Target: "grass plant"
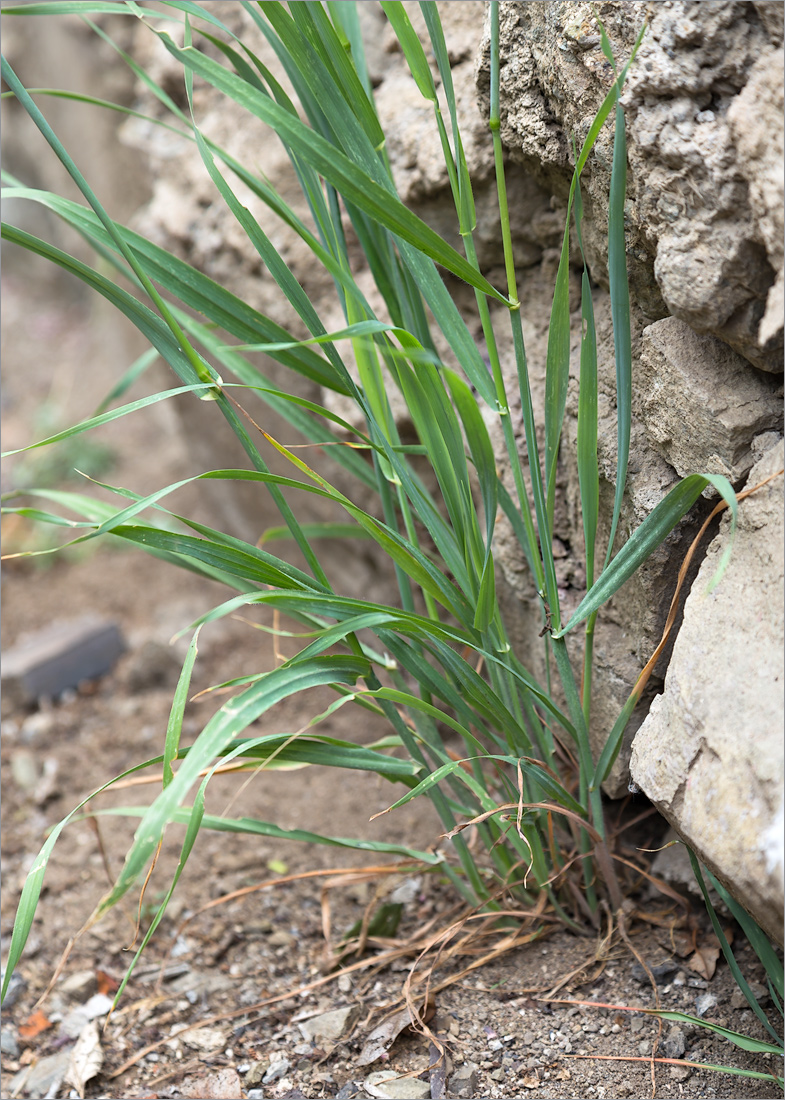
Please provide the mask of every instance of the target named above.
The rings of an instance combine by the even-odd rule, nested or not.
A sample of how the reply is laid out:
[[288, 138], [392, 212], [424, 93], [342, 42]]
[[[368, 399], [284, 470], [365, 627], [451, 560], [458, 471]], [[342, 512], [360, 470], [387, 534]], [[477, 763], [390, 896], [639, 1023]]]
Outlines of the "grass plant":
[[[128, 488], [106, 486], [120, 501], [116, 506], [82, 493], [39, 487], [5, 510], [74, 530], [73, 545], [109, 535], [227, 586], [232, 595], [195, 623], [160, 754], [123, 774], [163, 765], [162, 789], [150, 807], [122, 811], [141, 819], [121, 873], [89, 919], [95, 922], [140, 882], [172, 821], [186, 825], [179, 868], [139, 950], [155, 931], [201, 827], [352, 847], [420, 861], [448, 878], [467, 903], [490, 913], [534, 905], [543, 892], [553, 912], [573, 928], [596, 920], [601, 902], [618, 911], [623, 897], [608, 842], [601, 791], [642, 688], [637, 684], [595, 761], [589, 743], [594, 623], [604, 607], [712, 484], [736, 517], [736, 497], [726, 478], [697, 472], [681, 480], [621, 546], [617, 545], [630, 445], [632, 355], [624, 233], [626, 150], [621, 91], [644, 32], [621, 68], [600, 23], [602, 46], [615, 78], [575, 158], [547, 343], [544, 447], [538, 445], [508, 212], [500, 128], [498, 3], [491, 3], [491, 93], [489, 108], [507, 286], [492, 286], [477, 262], [473, 199], [444, 37], [435, 3], [420, 4], [431, 43], [428, 56], [401, 2], [381, 2], [421, 94], [434, 110], [463, 250], [458, 252], [398, 199], [363, 54], [358, 15], [354, 3], [240, 3], [280, 60], [278, 77], [205, 4], [176, 0], [157, 4], [62, 2], [4, 6], [4, 17], [78, 14], [123, 57], [167, 112], [149, 120], [194, 141], [217, 194], [229, 209], [309, 336], [301, 340], [199, 271], [112, 219], [42, 114], [37, 101], [54, 94], [137, 115], [114, 103], [51, 89], [27, 90], [4, 58], [3, 80], [78, 186], [84, 205], [4, 176], [4, 195], [46, 206], [96, 249], [92, 267], [19, 227], [3, 225], [3, 239], [50, 260], [104, 296], [132, 321], [175, 374], [176, 386], [120, 406], [123, 380], [93, 417], [32, 446], [46, 447], [183, 393], [212, 402], [242, 443], [248, 468], [202, 471], [189, 480], [247, 481], [266, 486], [305, 567], [169, 510], [165, 500], [183, 480], [141, 497]], [[613, 119], [615, 126], [608, 238], [608, 263], [616, 362], [618, 447], [615, 495], [608, 544], [598, 537], [597, 350], [589, 269], [584, 266], [577, 455], [586, 552], [587, 593], [566, 623], [562, 615], [553, 550], [554, 506], [570, 361], [569, 250], [572, 225], [582, 251], [580, 178], [600, 132]], [[364, 769], [404, 788], [391, 810], [419, 796], [431, 799], [449, 840], [436, 851], [279, 828], [274, 822], [205, 816], [205, 790], [216, 768], [234, 760], [257, 767], [283, 760], [322, 767]], [[272, 671], [243, 677], [189, 746], [180, 739], [201, 626], [251, 604], [270, 607], [303, 625], [308, 644]], [[192, 97], [196, 81], [208, 84], [275, 131], [291, 160], [311, 214], [306, 224], [258, 174], [202, 133]], [[495, 588], [494, 535], [498, 515], [510, 521], [542, 601], [543, 647], [555, 673], [553, 685], [539, 683], [512, 649]], [[296, 736], [247, 736], [247, 727], [282, 699], [318, 684], [333, 688], [333, 707], [360, 705], [386, 717], [391, 735], [376, 747], [345, 743], [318, 733], [318, 721]], [[396, 572], [400, 599], [389, 606], [333, 589], [317, 536], [350, 531], [372, 540]], [[265, 228], [238, 198], [239, 180], [305, 243], [332, 280], [346, 323], [337, 333], [328, 331]], [[141, 21], [182, 67], [187, 108], [183, 109], [90, 18], [108, 10]], [[260, 351], [325, 390], [351, 398], [363, 423], [361, 431], [327, 409], [273, 384], [247, 356]], [[10, 948], [4, 990], [23, 953], [51, 853], [64, 827], [100, 792], [94, 792], [49, 834], [24, 886]], [[490, 370], [445, 285], [438, 267], [473, 287]], [[489, 303], [503, 306], [515, 356], [517, 394], [507, 390]], [[347, 236], [359, 241], [385, 306], [375, 311], [357, 283]], [[297, 452], [263, 430], [265, 407], [282, 416], [303, 441], [325, 449]], [[322, 529], [297, 517], [314, 495], [343, 510], [344, 524]], [[419, 443], [402, 443], [389, 400], [393, 389], [402, 394]], [[520, 466], [511, 397], [521, 402], [529, 472]], [[505, 454], [494, 454], [487, 423], [499, 423]], [[359, 507], [345, 485], [373, 494], [374, 507]], [[464, 746], [457, 761], [441, 734], [447, 726]], [[290, 477], [270, 472], [272, 453], [289, 462]], [[436, 354], [435, 328], [450, 347], [449, 363]], [[481, 843], [470, 849], [462, 831], [472, 823]], [[498, 473], [501, 463], [512, 473], [512, 492]], [[432, 481], [417, 474], [425, 455]], [[300, 455], [319, 454], [318, 469]]]

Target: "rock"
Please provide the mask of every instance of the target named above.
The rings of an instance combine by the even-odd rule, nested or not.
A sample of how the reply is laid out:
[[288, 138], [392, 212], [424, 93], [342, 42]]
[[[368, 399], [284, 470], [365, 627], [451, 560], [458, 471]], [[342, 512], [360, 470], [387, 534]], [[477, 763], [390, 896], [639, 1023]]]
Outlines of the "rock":
[[670, 1058], [680, 1058], [684, 1055], [686, 1048], [685, 1036], [683, 1031], [679, 1026], [675, 1025], [670, 1028], [662, 1044], [666, 1056]]
[[422, 888], [422, 876], [409, 877], [399, 884], [391, 893], [389, 897], [390, 902], [401, 904], [409, 904], [416, 899]]
[[[16, 970], [9, 980], [8, 988], [3, 1002], [3, 1006], [6, 1010], [12, 1007], [17, 1003], [27, 990], [27, 980]], [[0, 973], [0, 986], [5, 980], [5, 970]]]
[[0, 1032], [0, 1053], [12, 1059], [18, 1058], [20, 1054], [20, 1047], [15, 1033], [11, 1028], [5, 1027]]
[[9, 1096], [27, 1095], [33, 1097], [57, 1096], [70, 1066], [72, 1048], [65, 1048], [52, 1055], [44, 1056], [29, 1066], [23, 1067], [9, 1083]]
[[[649, 970], [657, 985], [667, 984], [672, 975], [679, 969], [678, 964], [671, 960], [653, 966], [649, 965]], [[641, 984], [650, 984], [649, 975], [640, 963], [635, 963], [630, 972], [632, 977]]]
[[100, 1017], [108, 1014], [112, 1007], [113, 999], [104, 993], [96, 993], [83, 1004], [72, 1010], [60, 1021], [60, 1033], [71, 1038], [78, 1038], [87, 1024]]
[[423, 1100], [430, 1096], [430, 1083], [416, 1078], [401, 1077], [393, 1070], [381, 1070], [371, 1074], [365, 1079], [364, 1087], [369, 1096], [386, 1100]]
[[285, 1058], [278, 1056], [277, 1060], [271, 1062], [267, 1070], [262, 1079], [262, 1085], [268, 1085], [284, 1077], [290, 1068], [290, 1062]]
[[339, 1090], [336, 1095], [336, 1100], [352, 1100], [363, 1095], [362, 1085], [356, 1082], [350, 1081], [344, 1084]]
[[236, 1100], [242, 1092], [240, 1079], [235, 1069], [228, 1066], [202, 1077], [194, 1076], [187, 1077], [179, 1084], [179, 1090], [181, 1095], [192, 1100]]
[[477, 1094], [478, 1068], [475, 1064], [468, 1062], [462, 1065], [450, 1078], [448, 1086], [450, 1094], [460, 1100], [472, 1100]]
[[82, 681], [96, 678], [107, 673], [124, 650], [125, 645], [117, 624], [94, 615], [86, 615], [79, 618], [52, 624], [24, 638], [4, 653], [0, 673], [5, 711], [36, 702], [40, 698], [55, 698], [68, 688], [76, 688]]
[[[781, 168], [783, 157], [783, 133], [781, 123], [783, 111], [783, 50], [765, 51], [752, 68], [747, 84], [729, 107], [728, 122], [739, 151], [739, 169], [748, 182], [750, 206], [754, 212], [770, 265], [776, 274], [776, 281], [769, 291], [758, 333], [759, 344], [766, 345], [782, 334], [783, 324], [783, 182]], [[781, 28], [782, 12], [781, 7], [778, 12]]]
[[359, 1013], [359, 1008], [355, 1004], [333, 1010], [298, 1023], [299, 1029], [305, 1039], [315, 1041], [322, 1039], [338, 1040], [350, 1030]]
[[[633, 778], [684, 839], [773, 939], [781, 940], [783, 917], [783, 764], [780, 745], [783, 716], [780, 655], [783, 647], [783, 534], [781, 481], [776, 479], [739, 504], [739, 527], [728, 567], [717, 588], [706, 591], [728, 541], [729, 524], [726, 516], [686, 600], [683, 623], [675, 644], [662, 695], [657, 698], [634, 740], [631, 767]], [[783, 467], [783, 443], [768, 451], [749, 473], [750, 487]]]
[[[757, 366], [776, 373], [782, 370], [782, 347], [761, 328], [761, 317], [776, 309], [779, 256], [770, 211], [778, 201], [774, 176], [781, 175], [781, 64], [777, 57], [777, 36], [749, 4], [702, 5], [678, 0], [650, 9], [618, 2], [603, 10], [603, 21], [617, 59], [627, 58], [646, 13], [650, 24], [624, 91], [629, 167], [625, 224], [632, 296], [652, 321], [671, 313], [699, 331], [716, 335]], [[590, 2], [564, 5], [530, 3], [502, 8], [500, 31], [502, 85], [501, 135], [511, 157], [565, 199], [572, 169], [570, 134], [585, 134], [609, 86], [610, 67], [603, 55]], [[605, 279], [604, 240], [606, 234], [612, 135], [610, 128], [600, 135], [584, 187], [591, 204], [583, 227], [593, 276]], [[489, 43], [486, 29], [477, 75], [482, 112], [488, 117]], [[760, 95], [763, 109], [746, 145], [737, 135], [744, 119], [744, 94], [751, 105]], [[763, 180], [757, 189], [747, 184], [754, 174]], [[769, 129], [778, 136], [767, 143]]]
[[247, 1090], [260, 1084], [269, 1065], [268, 1060], [260, 1060], [253, 1063], [244, 1075], [243, 1084], [245, 1089]]
[[718, 999], [713, 993], [706, 992], [699, 995], [696, 999], [696, 1014], [700, 1017], [704, 1016], [719, 1004]]
[[214, 1052], [223, 1048], [228, 1044], [228, 1034], [219, 1029], [204, 1027], [185, 1032], [183, 1036], [183, 1042], [188, 1046], [199, 1051], [206, 1053]]
[[643, 332], [640, 357], [634, 379], [634, 409], [654, 447], [681, 477], [696, 472], [724, 474], [733, 484], [739, 482], [753, 466], [752, 443], [757, 435], [782, 428], [782, 392], [774, 377], [754, 370], [749, 363], [715, 337], [698, 335], [687, 324], [671, 316], [646, 327]]
[[289, 932], [283, 929], [278, 929], [271, 934], [268, 939], [269, 945], [275, 947], [290, 947], [294, 945], [296, 941], [296, 937]]
[[82, 970], [69, 975], [58, 985], [59, 992], [73, 999], [83, 999], [91, 996], [97, 991], [97, 980], [94, 970]]

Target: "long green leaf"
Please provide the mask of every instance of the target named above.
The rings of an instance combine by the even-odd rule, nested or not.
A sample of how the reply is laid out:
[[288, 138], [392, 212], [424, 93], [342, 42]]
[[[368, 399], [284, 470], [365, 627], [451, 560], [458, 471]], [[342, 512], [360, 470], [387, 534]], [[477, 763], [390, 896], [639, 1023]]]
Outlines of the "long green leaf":
[[[330, 836], [299, 829], [285, 829], [271, 823], [247, 817], [235, 819], [205, 814], [202, 820], [202, 827], [219, 831], [261, 836], [268, 836], [283, 840], [290, 840], [308, 844], [322, 844], [335, 847], [403, 856], [431, 866], [438, 866], [444, 863], [444, 855], [388, 842]], [[147, 810], [143, 807], [120, 807], [99, 811], [103, 815], [144, 817]], [[176, 823], [188, 823], [190, 811], [187, 807], [173, 810], [170, 820]]]
[[85, 798], [64, 818], [53, 827], [27, 874], [17, 908], [5, 968], [0, 1000], [5, 998], [10, 981], [22, 955], [32, 926], [48, 863], [55, 845], [63, 830], [76, 816], [80, 810], [104, 791], [112, 787], [116, 783], [149, 767], [154, 761], [147, 760], [128, 769], [94, 790]]
[[[561, 638], [591, 614], [599, 609], [638, 569], [693, 505], [707, 485], [712, 484], [729, 504], [732, 516], [732, 530], [735, 530], [737, 511], [736, 496], [730, 483], [721, 475], [693, 474], [684, 478], [655, 508], [631, 536], [583, 599], [565, 627], [554, 634], [554, 638]], [[724, 569], [724, 558], [718, 569]]]
[[629, 456], [631, 421], [631, 379], [632, 363], [630, 317], [630, 304], [626, 257], [624, 210], [626, 198], [626, 176], [627, 160], [624, 111], [617, 102], [613, 160], [610, 189], [609, 208], [608, 268], [616, 368], [617, 444], [617, 467], [614, 503], [606, 562], [611, 558], [625, 490]]
[[113, 887], [98, 904], [95, 914], [96, 920], [117, 902], [135, 882], [151, 857], [168, 823], [202, 769], [210, 763], [234, 737], [281, 699], [315, 686], [337, 682], [350, 683], [367, 671], [367, 661], [353, 657], [332, 656], [328, 658], [316, 657], [301, 665], [287, 663], [271, 671], [264, 679], [222, 706], [204, 728], [172, 780], [145, 812], [122, 870]]
[[765, 969], [767, 977], [772, 983], [781, 1001], [784, 995], [785, 979], [782, 960], [778, 956], [767, 935], [745, 909], [728, 892], [725, 887], [708, 868], [704, 868], [705, 875], [744, 932]]
[[343, 154], [272, 101], [262, 96], [245, 82], [193, 48], [179, 49], [168, 34], [164, 33], [160, 36], [169, 51], [189, 69], [216, 87], [269, 125], [279, 134], [349, 201], [382, 225], [457, 276], [500, 302], [506, 302], [505, 298], [454, 249], [393, 195], [354, 164]]
[[545, 435], [545, 469], [546, 501], [548, 521], [548, 537], [552, 536], [557, 464], [566, 401], [570, 359], [569, 250], [570, 221], [568, 209], [568, 219], [565, 227], [551, 310], [546, 358]]
[[[782, 1056], [785, 1052], [782, 1039], [771, 1025], [741, 971], [722, 928], [713, 905], [696, 856], [689, 846], [685, 845], [694, 874], [704, 898], [713, 929], [735, 981], [743, 993], [750, 1007], [766, 1029], [774, 1038], [779, 1045], [775, 1052]], [[770, 1044], [766, 1044], [764, 1049], [771, 1049]]]

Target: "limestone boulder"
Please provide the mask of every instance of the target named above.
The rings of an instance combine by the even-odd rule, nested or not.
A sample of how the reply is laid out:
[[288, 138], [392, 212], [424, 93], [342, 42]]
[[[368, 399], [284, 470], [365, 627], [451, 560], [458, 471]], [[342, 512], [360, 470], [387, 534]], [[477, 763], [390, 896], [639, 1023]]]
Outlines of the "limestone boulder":
[[[632, 295], [651, 321], [672, 314], [701, 332], [718, 336], [761, 369], [781, 372], [781, 231], [777, 237], [775, 207], [781, 212], [782, 114], [781, 46], [783, 9], [730, 0], [708, 4], [686, 0], [654, 5], [635, 1], [605, 4], [601, 13], [617, 62], [625, 62], [645, 21], [649, 27], [629, 76], [624, 96], [627, 124], [629, 178], [625, 212]], [[610, 63], [604, 56], [592, 5], [587, 2], [503, 3], [501, 7], [501, 134], [511, 156], [565, 200], [572, 169], [571, 136], [580, 144], [614, 77]], [[603, 277], [612, 133], [602, 133], [583, 183], [587, 201], [584, 233], [595, 277]], [[488, 36], [482, 47], [477, 79], [482, 104], [487, 105], [489, 81]], [[745, 120], [760, 110], [753, 127]]]
[[782, 429], [782, 389], [776, 376], [751, 369], [749, 363], [716, 337], [700, 335], [676, 317], [663, 318], [644, 329], [634, 382], [634, 409], [653, 447], [682, 477], [695, 472], [723, 474], [735, 483], [747, 474], [753, 463], [752, 442], [761, 432]]
[[634, 740], [631, 762], [631, 776], [683, 838], [770, 935], [782, 943], [783, 915], [783, 664], [783, 446], [781, 441], [767, 451], [749, 472], [748, 487], [777, 475], [740, 503], [738, 528], [727, 570], [713, 590], [710, 585], [730, 538], [730, 521], [726, 514], [687, 599], [682, 624], [667, 672], [663, 693], [655, 699]]

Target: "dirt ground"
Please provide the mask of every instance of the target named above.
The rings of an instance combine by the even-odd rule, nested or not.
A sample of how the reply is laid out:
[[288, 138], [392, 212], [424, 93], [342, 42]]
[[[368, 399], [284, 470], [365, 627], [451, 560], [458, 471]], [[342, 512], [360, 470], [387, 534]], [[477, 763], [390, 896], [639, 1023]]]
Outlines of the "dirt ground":
[[[203, 831], [166, 915], [104, 1031], [91, 1033], [103, 1052], [102, 1069], [80, 1089], [62, 1079], [93, 1013], [100, 1023], [131, 959], [138, 896], [77, 939], [64, 970], [39, 1008], [62, 953], [108, 887], [107, 869], [118, 874], [136, 819], [113, 816], [72, 822], [56, 846], [30, 939], [2, 1018], [2, 1096], [358, 1098], [372, 1096], [603, 1098], [685, 1097], [761, 1098], [782, 1095], [775, 1084], [659, 1061], [662, 1057], [772, 1071], [773, 1061], [731, 1047], [708, 1032], [625, 1011], [544, 1001], [542, 995], [558, 986], [557, 999], [649, 1008], [655, 1002], [647, 978], [618, 934], [604, 948], [597, 933], [581, 937], [546, 923], [543, 937], [529, 937], [535, 924], [522, 922], [518, 946], [472, 970], [465, 968], [490, 951], [500, 934], [468, 944], [469, 955], [434, 950], [417, 962], [411, 952], [459, 915], [445, 882], [407, 866], [362, 874], [362, 868], [385, 861], [354, 850]], [[28, 632], [91, 611], [115, 621], [128, 647], [112, 673], [55, 701], [4, 715], [2, 746], [2, 952], [5, 961], [20, 888], [45, 835], [89, 790], [142, 759], [160, 753], [184, 643], [169, 648], [171, 636], [225, 596], [222, 590], [139, 552], [94, 544], [63, 556], [7, 561], [2, 576], [4, 651]], [[3, 435], [6, 450], [27, 442], [46, 408], [64, 420], [88, 414], [127, 362], [117, 362], [119, 341], [111, 318], [66, 293], [54, 301], [43, 282], [33, 288], [12, 272], [4, 286]], [[416, 803], [369, 823], [397, 795], [393, 787], [359, 773], [306, 770], [215, 778], [208, 791], [207, 813], [245, 815], [320, 833], [383, 839], [425, 848], [438, 842], [440, 827], [428, 804]], [[666, 927], [681, 911], [671, 900], [644, 892], [629, 899], [650, 919], [629, 918], [630, 942], [650, 967], [659, 967], [661, 1006], [693, 1013], [700, 998], [710, 1022], [762, 1037], [762, 1028], [740, 1000], [724, 961], [709, 981], [691, 969]], [[104, 428], [101, 438], [115, 457], [98, 478], [142, 492], [192, 472], [169, 410], [159, 407]], [[193, 691], [275, 664], [273, 637], [242, 621], [226, 619], [203, 630]], [[395, 935], [370, 939], [364, 953], [329, 969], [344, 934], [383, 900], [403, 906]], [[432, 969], [428, 1025], [438, 1044], [388, 1018], [401, 1008], [403, 983]], [[264, 717], [264, 730], [297, 730], [332, 698], [319, 690], [285, 701]], [[144, 928], [176, 865], [181, 834], [173, 828], [142, 902]], [[343, 708], [320, 728], [339, 738], [369, 740], [384, 733], [367, 713]], [[101, 796], [91, 808], [148, 804], [158, 788], [153, 782]], [[624, 836], [628, 849], [657, 847], [665, 825], [655, 814]], [[34, 529], [12, 519], [2, 527], [5, 553], [38, 544]], [[206, 696], [188, 703], [183, 736], [193, 738], [217, 704]], [[738, 939], [738, 960], [751, 981], [764, 979], [756, 958]], [[647, 809], [643, 799], [611, 810], [611, 820], [629, 820]], [[4, 491], [29, 472], [13, 459], [3, 469]], [[368, 1061], [366, 1039], [387, 1018], [376, 1061]], [[385, 1091], [378, 1070], [411, 1075]], [[199, 501], [185, 493], [176, 503], [184, 511]]]

